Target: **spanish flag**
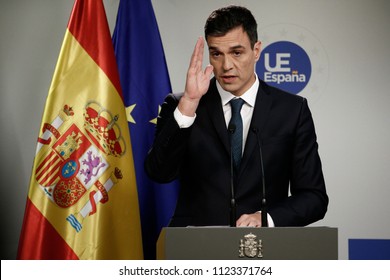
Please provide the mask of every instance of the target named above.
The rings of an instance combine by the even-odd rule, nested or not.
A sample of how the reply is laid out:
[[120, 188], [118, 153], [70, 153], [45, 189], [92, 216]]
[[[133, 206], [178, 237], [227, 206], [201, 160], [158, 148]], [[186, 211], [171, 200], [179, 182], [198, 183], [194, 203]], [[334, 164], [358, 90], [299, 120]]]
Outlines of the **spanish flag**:
[[111, 37], [102, 0], [76, 0], [70, 18], [44, 110], [33, 166], [18, 252], [18, 259], [143, 259], [137, 190], [129, 131]]

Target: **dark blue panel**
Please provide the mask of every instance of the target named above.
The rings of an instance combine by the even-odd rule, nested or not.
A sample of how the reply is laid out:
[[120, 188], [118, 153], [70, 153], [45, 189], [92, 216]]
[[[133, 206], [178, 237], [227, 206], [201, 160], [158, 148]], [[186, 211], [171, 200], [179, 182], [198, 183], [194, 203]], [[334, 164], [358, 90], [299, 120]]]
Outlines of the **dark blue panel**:
[[349, 239], [349, 259], [352, 260], [390, 260], [390, 239]]

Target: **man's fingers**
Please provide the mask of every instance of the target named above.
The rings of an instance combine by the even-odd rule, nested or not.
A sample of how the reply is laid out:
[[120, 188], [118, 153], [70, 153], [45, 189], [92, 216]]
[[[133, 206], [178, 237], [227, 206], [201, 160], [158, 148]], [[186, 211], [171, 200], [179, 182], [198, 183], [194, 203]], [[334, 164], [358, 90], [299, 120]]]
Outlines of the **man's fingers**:
[[198, 55], [197, 53], [198, 60], [200, 63], [200, 69], [202, 66], [203, 62], [204, 46], [204, 39], [201, 37], [199, 37], [198, 40]]
[[202, 37], [199, 37], [197, 41], [192, 55], [190, 64], [190, 68], [194, 68], [198, 70], [198, 72], [200, 68], [201, 70], [203, 59], [204, 45], [204, 41]]
[[261, 215], [258, 213], [254, 213], [252, 214], [244, 214], [237, 220], [236, 225], [238, 227], [260, 227], [261, 225]]
[[204, 73], [207, 78], [211, 78], [210, 77], [213, 71], [213, 66], [211, 65], [207, 65], [209, 66], [206, 66]]

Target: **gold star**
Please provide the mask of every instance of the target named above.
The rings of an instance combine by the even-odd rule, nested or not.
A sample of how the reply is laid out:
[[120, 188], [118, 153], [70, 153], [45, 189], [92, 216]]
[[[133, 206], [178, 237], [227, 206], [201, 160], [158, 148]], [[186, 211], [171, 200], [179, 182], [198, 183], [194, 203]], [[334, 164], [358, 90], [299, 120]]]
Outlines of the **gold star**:
[[[151, 120], [150, 119], [150, 123], [152, 123], [156, 125], [157, 123], [157, 117], [155, 118]], [[161, 106], [159, 104], [158, 109], [158, 115], [156, 116], [158, 116], [161, 110]]]
[[127, 107], [126, 108], [126, 114], [127, 120], [128, 122], [136, 124], [136, 123], [134, 119], [131, 115], [132, 112], [136, 105], [137, 104], [132, 104], [134, 105], [131, 105]]

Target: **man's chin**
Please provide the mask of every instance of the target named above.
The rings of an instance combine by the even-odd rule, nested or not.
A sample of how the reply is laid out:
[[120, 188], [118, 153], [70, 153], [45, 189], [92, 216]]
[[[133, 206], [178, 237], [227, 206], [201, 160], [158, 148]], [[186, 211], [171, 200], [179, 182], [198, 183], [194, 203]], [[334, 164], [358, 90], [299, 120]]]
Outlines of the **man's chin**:
[[220, 82], [221, 87], [226, 91], [231, 93], [234, 94], [235, 94], [235, 93], [237, 90], [237, 86], [235, 84], [225, 83], [221, 82], [223, 83]]

